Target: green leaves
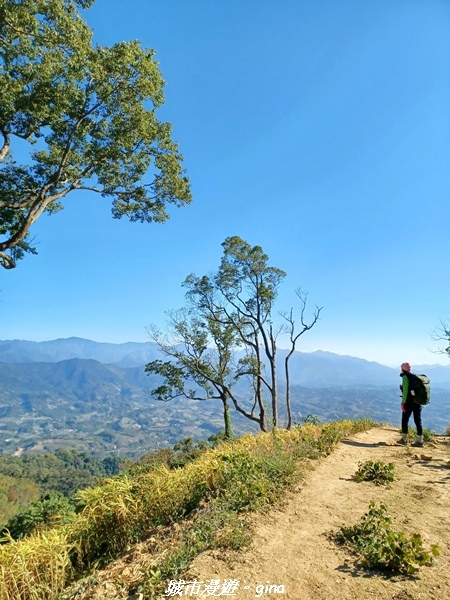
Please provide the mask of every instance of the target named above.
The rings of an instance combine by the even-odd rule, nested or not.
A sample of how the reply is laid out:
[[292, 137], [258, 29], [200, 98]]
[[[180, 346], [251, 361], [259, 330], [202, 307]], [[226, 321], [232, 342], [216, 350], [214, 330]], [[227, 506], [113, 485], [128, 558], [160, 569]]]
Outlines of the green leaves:
[[412, 575], [421, 566], [432, 566], [433, 558], [439, 555], [441, 550], [437, 544], [431, 545], [430, 551], [424, 550], [421, 534], [413, 534], [409, 539], [404, 533], [395, 531], [392, 526], [392, 520], [388, 513], [387, 508], [382, 502], [378, 506], [372, 501], [369, 506], [369, 510], [362, 518], [359, 524], [348, 527], [343, 527], [336, 533], [331, 535], [337, 543], [347, 544], [358, 554], [362, 557], [363, 564], [367, 567]]
[[[111, 198], [113, 218], [128, 217], [131, 221], [162, 222], [168, 219], [167, 205], [183, 206], [191, 201], [190, 186], [182, 166], [182, 157], [171, 137], [171, 124], [158, 121], [156, 111], [164, 102], [164, 83], [152, 50], [143, 49], [138, 42], [121, 42], [110, 47], [92, 46], [92, 32], [76, 10], [78, 6], [86, 8], [93, 3], [89, 0], [30, 0], [20, 3], [0, 1], [0, 232], [5, 236], [0, 241], [0, 258], [4, 267], [13, 268], [19, 255], [34, 250], [29, 243], [29, 229], [43, 212], [52, 213], [63, 206], [58, 202], [75, 190], [89, 190]], [[13, 158], [13, 142], [18, 137], [38, 147], [30, 155], [30, 163], [18, 166]], [[21, 247], [22, 253], [13, 252], [15, 247]]]
[[45, 529], [49, 529], [59, 524], [69, 523], [74, 520], [75, 514], [75, 507], [73, 503], [58, 492], [54, 491], [47, 493], [36, 501], [31, 503], [29, 507], [22, 511], [8, 522], [5, 528], [8, 530], [12, 538], [19, 539], [31, 534], [37, 529], [41, 530]]
[[224, 251], [220, 267], [215, 280], [217, 286], [226, 297], [252, 318], [255, 312], [259, 312], [259, 318], [263, 323], [270, 315], [272, 306], [277, 294], [277, 288], [287, 274], [282, 270], [268, 265], [268, 257], [259, 246], [251, 246], [237, 235], [226, 239], [222, 244]]
[[187, 375], [186, 369], [182, 366], [178, 366], [168, 361], [164, 362], [160, 360], [156, 360], [147, 364], [144, 371], [149, 374], [152, 373], [159, 375], [164, 378], [164, 383], [150, 392], [157, 400], [164, 401], [168, 401], [184, 393], [184, 386], [185, 378]]
[[363, 463], [358, 463], [358, 469], [354, 477], [356, 481], [360, 482], [365, 481], [371, 481], [378, 485], [386, 485], [390, 483], [394, 480], [394, 472], [395, 466], [392, 462], [387, 464], [380, 461], [372, 461], [370, 460]]

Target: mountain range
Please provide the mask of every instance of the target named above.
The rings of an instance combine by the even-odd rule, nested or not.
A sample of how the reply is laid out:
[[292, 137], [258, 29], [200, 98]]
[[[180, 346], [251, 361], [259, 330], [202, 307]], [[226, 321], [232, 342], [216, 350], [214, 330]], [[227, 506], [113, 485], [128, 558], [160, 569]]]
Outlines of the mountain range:
[[[0, 363], [55, 363], [72, 359], [92, 360], [122, 368], [142, 367], [147, 363], [161, 356], [156, 345], [151, 342], [128, 342], [119, 344], [98, 342], [76, 337], [39, 342], [20, 340], [12, 340], [0, 341]], [[355, 357], [339, 355], [326, 351], [318, 350], [310, 353], [295, 352], [290, 361], [292, 383], [312, 387], [321, 387], [329, 385], [342, 385], [346, 386], [361, 385], [391, 385], [398, 382], [395, 377], [399, 374], [399, 370], [371, 361]], [[420, 365], [413, 367], [416, 372], [426, 372], [432, 380], [434, 385], [450, 389], [450, 361], [448, 365]], [[280, 349], [277, 354], [281, 365], [287, 350]]]
[[[143, 368], [147, 362], [161, 357], [155, 344], [130, 342], [123, 344], [100, 343], [79, 338], [70, 338], [41, 342], [16, 340], [0, 342], [0, 451], [6, 453], [39, 452], [65, 446], [100, 454], [108, 452], [135, 455], [175, 443], [183, 437], [205, 438], [223, 428], [221, 402], [210, 400], [201, 402], [183, 399], [167, 403], [154, 401], [149, 392], [159, 380], [155, 376], [147, 377]], [[363, 416], [392, 423], [399, 421], [399, 370], [355, 357], [337, 355], [323, 350], [310, 353], [295, 352], [290, 362], [292, 407], [295, 420], [309, 413], [326, 420]], [[443, 432], [450, 424], [450, 366], [429, 365], [416, 367], [415, 372], [427, 372], [432, 382], [432, 401], [424, 413], [425, 426]], [[255, 430], [253, 423], [233, 412], [235, 433]], [[287, 351], [279, 349], [280, 372]], [[242, 401], [248, 396], [246, 386], [239, 386]], [[280, 415], [283, 420], [283, 405], [280, 401]], [[280, 398], [284, 385], [280, 382]]]

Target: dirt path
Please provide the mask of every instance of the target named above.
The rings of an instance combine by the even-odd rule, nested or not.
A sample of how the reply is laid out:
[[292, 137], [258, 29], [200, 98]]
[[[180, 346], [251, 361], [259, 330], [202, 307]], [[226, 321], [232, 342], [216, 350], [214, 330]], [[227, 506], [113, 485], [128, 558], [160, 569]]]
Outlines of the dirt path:
[[[285, 600], [337, 600], [394, 599], [399, 600], [450, 599], [450, 450], [448, 438], [437, 438], [435, 443], [425, 445], [425, 449], [405, 448], [394, 445], [399, 436], [396, 429], [386, 427], [374, 429], [343, 440], [332, 454], [323, 460], [285, 500], [281, 506], [267, 513], [253, 516], [253, 546], [238, 553], [204, 553], [194, 563], [189, 573], [190, 580], [220, 580], [221, 586], [228, 580], [237, 580], [234, 595], [220, 593], [214, 596], [244, 600], [257, 597]], [[420, 532], [426, 544], [438, 543], [443, 549], [434, 566], [421, 568], [415, 577], [398, 576], [389, 578], [362, 570], [354, 558], [345, 549], [335, 546], [325, 534], [344, 525], [355, 525], [367, 511], [371, 500], [382, 501], [387, 505], [396, 529], [408, 534]], [[390, 487], [377, 486], [370, 482], [356, 483], [352, 478], [360, 462], [368, 460], [395, 462], [395, 480]]]

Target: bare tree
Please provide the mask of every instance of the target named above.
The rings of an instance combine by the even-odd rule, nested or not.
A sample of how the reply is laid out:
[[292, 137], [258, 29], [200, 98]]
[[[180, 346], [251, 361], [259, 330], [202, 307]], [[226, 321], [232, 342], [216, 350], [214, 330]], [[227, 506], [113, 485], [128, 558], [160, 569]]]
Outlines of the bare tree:
[[447, 354], [450, 358], [450, 323], [441, 320], [438, 328], [431, 333], [431, 337], [433, 341], [442, 342], [449, 345], [443, 348], [439, 348], [433, 352], [440, 354]]
[[290, 401], [290, 384], [289, 361], [295, 350], [298, 339], [306, 332], [310, 330], [318, 321], [320, 313], [323, 308], [316, 305], [310, 322], [306, 322], [305, 315], [308, 294], [299, 288], [295, 292], [300, 301], [300, 328], [296, 333], [296, 323], [292, 307], [289, 312], [280, 313], [287, 323], [285, 329], [289, 336], [291, 346], [289, 351], [285, 358], [286, 401], [288, 420], [286, 428], [291, 430], [292, 424], [292, 417]]

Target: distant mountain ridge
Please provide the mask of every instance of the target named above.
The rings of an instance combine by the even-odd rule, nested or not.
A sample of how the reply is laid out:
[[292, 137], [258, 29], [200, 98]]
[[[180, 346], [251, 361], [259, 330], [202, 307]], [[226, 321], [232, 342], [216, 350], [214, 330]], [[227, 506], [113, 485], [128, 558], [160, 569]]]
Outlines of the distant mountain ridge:
[[[70, 338], [46, 342], [0, 341], [0, 453], [35, 452], [68, 447], [99, 454], [112, 452], [130, 456], [175, 443], [183, 437], [193, 436], [202, 440], [224, 427], [221, 404], [215, 400], [201, 401], [178, 399], [169, 402], [156, 402], [148, 392], [158, 385], [158, 377], [145, 375], [144, 364], [160, 356], [156, 344], [148, 343], [104, 344], [78, 338]], [[399, 370], [358, 358], [338, 355], [323, 350], [309, 353], [295, 352], [290, 361], [292, 414], [296, 421], [306, 414], [313, 414], [323, 420], [331, 420], [364, 416], [385, 422], [396, 423], [399, 419]], [[445, 432], [450, 412], [450, 366], [433, 365], [415, 368], [428, 373], [432, 381], [431, 402], [424, 415], [425, 426]], [[284, 400], [283, 365], [287, 350], [278, 350], [280, 381], [280, 419], [286, 423]], [[236, 434], [256, 429], [252, 423], [233, 411], [233, 426]], [[235, 393], [247, 405], [252, 404], [249, 382], [239, 380]]]
[[[123, 369], [121, 376], [129, 369], [143, 366], [150, 361], [161, 357], [156, 344], [149, 342], [103, 343], [76, 337], [40, 342], [33, 342], [22, 340], [12, 340], [0, 341], [0, 363], [55, 363], [74, 359], [93, 360], [103, 364], [114, 365]], [[397, 384], [398, 370], [375, 362], [355, 357], [339, 355], [326, 351], [318, 350], [314, 352], [295, 352], [290, 361], [291, 383], [311, 387], [320, 387], [336, 385], [343, 386], [355, 386], [392, 385]], [[430, 376], [433, 385], [438, 385], [450, 389], [450, 363], [448, 366], [436, 365], [415, 365], [415, 372], [425, 372]], [[287, 351], [279, 348], [278, 357], [281, 367]]]
[[71, 337], [39, 342], [20, 340], [10, 340], [0, 341], [0, 362], [15, 363], [44, 362], [57, 362], [74, 358], [83, 359], [93, 359], [103, 363], [112, 363], [119, 362], [125, 357], [134, 353], [146, 353], [153, 356], [155, 349], [155, 344], [151, 343], [128, 342], [119, 344], [97, 342], [79, 337]]

